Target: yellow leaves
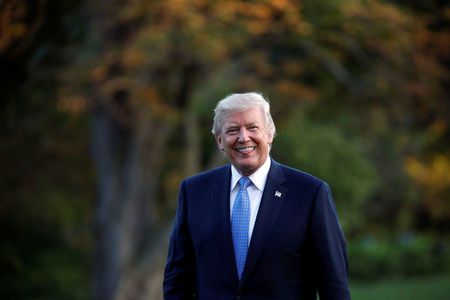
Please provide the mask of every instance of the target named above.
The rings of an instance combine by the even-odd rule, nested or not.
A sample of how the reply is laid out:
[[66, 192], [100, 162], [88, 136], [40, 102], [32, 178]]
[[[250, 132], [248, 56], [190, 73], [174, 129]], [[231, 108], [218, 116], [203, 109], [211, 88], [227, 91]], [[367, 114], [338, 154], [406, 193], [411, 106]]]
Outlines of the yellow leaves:
[[[2, 24], [3, 29], [0, 36], [0, 51], [2, 51], [8, 48], [11, 44], [25, 36], [25, 35], [27, 31], [27, 27], [25, 24], [21, 23], [18, 23], [14, 24]], [[4, 23], [3, 20], [2, 23]], [[1, 19], [1, 14], [0, 17]]]
[[412, 51], [413, 43], [413, 35], [416, 25], [412, 17], [394, 5], [375, 0], [362, 1], [349, 1], [349, 4], [343, 6], [343, 13], [347, 21], [343, 24], [346, 32], [364, 44], [366, 48], [392, 60], [402, 60], [402, 55], [396, 56], [396, 53], [403, 53], [406, 51]]
[[107, 71], [107, 66], [103, 65], [102, 65], [95, 67], [91, 72], [91, 78], [93, 82], [100, 82], [104, 80], [106, 78], [108, 70]]
[[87, 109], [87, 101], [85, 97], [80, 95], [71, 95], [69, 96], [64, 96], [60, 97], [57, 101], [57, 109], [59, 112], [68, 113], [78, 113], [85, 112]]
[[422, 162], [414, 157], [407, 158], [405, 162], [406, 171], [418, 185], [424, 188], [424, 204], [430, 214], [436, 218], [445, 218], [450, 216], [450, 168], [450, 156], [447, 154], [436, 154], [427, 162]]
[[148, 59], [147, 55], [144, 54], [143, 51], [139, 50], [140, 49], [132, 48], [129, 47], [124, 49], [122, 59], [122, 65], [128, 69], [132, 69], [137, 68], [143, 65]]
[[242, 22], [244, 23], [251, 34], [258, 35], [266, 33], [278, 33], [281, 31], [293, 31], [299, 33], [306, 33], [308, 26], [301, 16], [300, 9], [300, 5], [295, 1], [288, 1], [272, 0], [270, 1], [263, 1], [256, 3], [240, 3], [237, 7], [236, 14], [242, 16]]
[[6, 3], [2, 3], [2, 7], [0, 7], [0, 51], [3, 51], [8, 48], [14, 43], [25, 36], [28, 27], [25, 20], [27, 13], [27, 8], [26, 3], [22, 3], [18, 1], [6, 1]]
[[280, 80], [275, 83], [275, 88], [280, 97], [284, 97], [288, 99], [299, 101], [305, 101], [309, 102], [317, 99], [319, 95], [318, 91], [310, 87], [300, 84], [297, 82], [289, 80]]
[[387, 22], [391, 22], [391, 24], [384, 24], [387, 25], [393, 25], [404, 24], [408, 22], [408, 16], [395, 6], [387, 3], [381, 2], [378, 0], [368, 0], [366, 1], [349, 1], [348, 4], [343, 6], [344, 10], [343, 11], [346, 16], [356, 18], [364, 19], [369, 20], [373, 20], [379, 18], [383, 18]]
[[272, 0], [271, 3], [273, 7], [279, 10], [287, 10], [292, 9], [292, 1], [284, 0]]
[[42, 0], [33, 2], [38, 2], [33, 6], [28, 1], [22, 0], [11, 0], [7, 1], [0, 1], [0, 53], [10, 50], [12, 55], [16, 55], [26, 50], [32, 43], [35, 35], [44, 22], [45, 7], [46, 3]]
[[434, 120], [430, 127], [432, 132], [433, 133], [439, 136], [441, 136], [449, 129], [447, 126], [446, 122], [444, 120], [436, 119], [438, 120]]
[[[163, 1], [150, 1], [143, 5], [141, 1], [137, 1], [124, 3], [120, 13], [123, 20], [136, 26], [136, 30], [132, 31], [123, 47], [122, 65], [128, 68], [152, 67], [154, 63], [160, 63], [172, 59], [169, 55], [175, 51], [185, 59], [221, 63], [228, 57], [232, 50], [244, 49], [244, 51], [252, 51], [246, 48], [253, 38], [266, 34], [277, 35], [289, 32], [296, 34], [303, 34], [309, 31], [309, 25], [303, 19], [301, 13], [301, 5], [298, 1], [288, 0], [241, 1], [236, 0], [218, 1], [196, 0], [165, 0]], [[130, 46], [136, 48], [129, 50]]]
[[[206, 25], [206, 20], [208, 16], [206, 14], [202, 14], [202, 10], [205, 5], [199, 1], [194, 2], [183, 0], [168, 0], [161, 3], [161, 7], [159, 12], [151, 11], [149, 13], [155, 14], [161, 16], [160, 21], [160, 25], [168, 29], [171, 28], [173, 29], [176, 28], [181, 31], [186, 30], [191, 30], [200, 29]], [[150, 22], [154, 22], [151, 19]]]
[[251, 19], [260, 20], [260, 21], [271, 18], [272, 16], [272, 11], [268, 5], [261, 3], [238, 2], [234, 4], [235, 8], [235, 12], [239, 14], [247, 17]]
[[450, 156], [442, 154], [437, 154], [428, 162], [424, 163], [420, 161], [414, 157], [410, 157], [406, 159], [406, 169], [408, 173], [417, 183], [421, 185], [432, 189], [433, 190], [438, 190], [448, 188], [450, 188]]
[[136, 94], [137, 105], [139, 110], [146, 109], [153, 118], [159, 119], [163, 119], [172, 122], [176, 121], [179, 117], [179, 113], [176, 108], [170, 105], [170, 101], [168, 99], [164, 99], [160, 94], [157, 88], [153, 86], [139, 88]]
[[[206, 9], [203, 3], [196, 9], [191, 6], [189, 10], [192, 16], [199, 15], [203, 16], [204, 26], [212, 25], [215, 26], [231, 26], [247, 31], [253, 35], [259, 35], [270, 32], [276, 32], [280, 30], [305, 30], [306, 27], [301, 18], [299, 2], [284, 0], [272, 0], [249, 2], [238, 1], [219, 1], [209, 4]], [[168, 4], [166, 7], [173, 8], [172, 4]], [[186, 14], [186, 10], [182, 13]]]

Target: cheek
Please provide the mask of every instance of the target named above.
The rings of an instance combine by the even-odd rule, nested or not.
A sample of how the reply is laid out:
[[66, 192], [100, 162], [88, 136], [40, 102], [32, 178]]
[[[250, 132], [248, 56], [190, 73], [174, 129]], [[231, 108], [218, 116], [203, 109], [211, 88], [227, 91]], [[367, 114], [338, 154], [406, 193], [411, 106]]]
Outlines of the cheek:
[[235, 145], [235, 140], [237, 140], [233, 137], [228, 137], [225, 139], [223, 139], [223, 146], [227, 147], [231, 147], [229, 148], [233, 147], [234, 143]]

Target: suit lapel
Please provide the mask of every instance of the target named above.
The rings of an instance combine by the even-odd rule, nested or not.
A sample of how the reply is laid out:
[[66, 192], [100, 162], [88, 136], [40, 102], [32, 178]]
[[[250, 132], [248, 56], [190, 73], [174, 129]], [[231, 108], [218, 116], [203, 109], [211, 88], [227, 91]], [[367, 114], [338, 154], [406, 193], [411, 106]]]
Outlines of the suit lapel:
[[238, 281], [237, 272], [235, 264], [234, 250], [231, 231], [230, 212], [230, 191], [231, 171], [230, 167], [227, 168], [222, 177], [212, 189], [211, 194], [212, 200], [216, 202], [217, 204], [218, 211], [214, 212], [220, 217], [219, 223], [220, 233], [218, 236], [218, 246], [220, 249], [222, 261], [227, 272], [232, 280], [236, 282]]
[[244, 269], [241, 285], [243, 284], [257, 262], [271, 233], [271, 230], [277, 218], [286, 193], [287, 189], [281, 185], [286, 180], [279, 164], [272, 160], [265, 187], [263, 193], [254, 228], [251, 241], [249, 247], [246, 263]]

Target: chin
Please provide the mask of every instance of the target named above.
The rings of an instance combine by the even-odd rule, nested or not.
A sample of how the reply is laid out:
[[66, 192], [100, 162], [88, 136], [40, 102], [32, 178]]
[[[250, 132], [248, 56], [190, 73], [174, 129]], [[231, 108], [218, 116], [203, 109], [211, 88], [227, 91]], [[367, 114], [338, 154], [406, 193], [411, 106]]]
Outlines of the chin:
[[255, 171], [257, 167], [255, 164], [247, 165], [249, 164], [242, 165], [244, 164], [240, 164], [239, 166], [239, 170], [243, 173], [247, 173], [249, 172], [253, 173], [253, 171]]
[[255, 162], [247, 160], [241, 161], [243, 160], [239, 161], [238, 160], [237, 165], [242, 169], [252, 169], [256, 164]]

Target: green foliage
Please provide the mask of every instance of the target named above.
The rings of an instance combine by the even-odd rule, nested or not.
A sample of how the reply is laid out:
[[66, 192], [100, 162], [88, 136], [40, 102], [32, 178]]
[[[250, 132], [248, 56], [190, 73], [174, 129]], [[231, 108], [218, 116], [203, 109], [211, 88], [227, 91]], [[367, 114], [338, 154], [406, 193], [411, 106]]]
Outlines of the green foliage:
[[[15, 148], [10, 144], [0, 147], [4, 167], [16, 162], [4, 160], [14, 152], [18, 159], [22, 153], [22, 160], [15, 164], [15, 168], [3, 169], [1, 173], [2, 178], [8, 178], [7, 182], [1, 185], [0, 191], [4, 197], [0, 211], [2, 234], [0, 241], [2, 247], [0, 253], [0, 296], [5, 299], [85, 299], [89, 297], [90, 281], [91, 237], [90, 218], [91, 202], [93, 198], [93, 175], [90, 167], [86, 149], [72, 142], [80, 142], [86, 137], [79, 122], [86, 123], [82, 118], [59, 124], [59, 130], [50, 130], [51, 125], [63, 120], [60, 114], [54, 111], [54, 115], [50, 114], [43, 117], [36, 125], [42, 126], [50, 131], [41, 137], [39, 130], [35, 131], [17, 124], [15, 132], [20, 141], [21, 148]], [[29, 153], [29, 147], [34, 147], [34, 152]], [[30, 140], [22, 139], [25, 135]]]
[[[9, 272], [1, 273], [0, 278], [2, 285], [0, 292], [3, 298], [8, 299], [62, 299], [75, 300], [88, 299], [90, 294], [90, 285], [89, 281], [90, 275], [90, 261], [86, 252], [72, 249], [66, 245], [62, 245], [54, 247], [46, 246], [46, 251], [35, 251], [33, 255], [27, 258], [22, 264], [21, 268], [7, 269]], [[35, 249], [36, 245], [30, 245], [30, 250]]]
[[88, 119], [86, 114], [75, 116], [58, 111], [52, 86], [56, 82], [36, 75], [35, 81], [29, 82], [29, 90], [25, 89], [13, 97], [4, 99], [9, 108], [7, 118], [2, 119], [3, 136], [0, 146], [0, 179], [1, 204], [0, 209], [0, 227], [2, 231], [0, 238], [0, 299], [85, 299], [89, 296], [91, 247], [91, 204], [94, 194], [93, 171], [90, 165], [88, 146]]
[[398, 240], [393, 239], [381, 240], [369, 236], [363, 239], [351, 241], [348, 245], [348, 252], [351, 278], [357, 280], [372, 280], [396, 277], [406, 277], [423, 276], [446, 272], [450, 272], [450, 244], [448, 240], [438, 240], [423, 236], [406, 235]]
[[279, 133], [274, 142], [273, 155], [281, 161], [323, 179], [329, 183], [334, 194], [342, 224], [347, 229], [352, 231], [361, 226], [363, 221], [360, 209], [370, 196], [377, 184], [377, 179], [374, 165], [365, 151], [363, 142], [360, 138], [347, 136], [338, 127], [312, 120], [307, 114], [302, 107], [298, 107], [288, 122], [278, 129]]
[[396, 280], [397, 279], [383, 279], [382, 281], [374, 283], [365, 283], [351, 282], [351, 293], [353, 299], [362, 300], [379, 300], [377, 299], [390, 300], [406, 299], [417, 300], [426, 300], [430, 299], [437, 300], [447, 300], [450, 293], [450, 275], [446, 275], [442, 276], [439, 276], [420, 278]]
[[[174, 200], [189, 146], [200, 158], [202, 168], [209, 168], [217, 150], [210, 132], [212, 111], [217, 100], [232, 92], [258, 90], [269, 96], [279, 133], [271, 153], [281, 162], [316, 175], [330, 183], [347, 236], [354, 237], [374, 228], [396, 232], [413, 228], [448, 231], [448, 160], [450, 117], [446, 85], [448, 80], [448, 5], [440, 1], [364, 0], [314, 1], [164, 1], [120, 1], [113, 4], [102, 1], [45, 1], [41, 4], [19, 1], [20, 9], [0, 10], [1, 19], [9, 21], [0, 40], [1, 97], [0, 192], [0, 225], [4, 232], [0, 238], [0, 298], [87, 299], [92, 250], [90, 224], [95, 179], [89, 159], [89, 120], [85, 110], [104, 108], [134, 130], [151, 116], [158, 125], [142, 130], [149, 133], [141, 139], [154, 143], [156, 134], [171, 136], [157, 160], [168, 174], [155, 191], [162, 195], [161, 203]], [[350, 269], [354, 278], [367, 279], [441, 272], [450, 270], [448, 243], [437, 245], [427, 238], [416, 238], [410, 241], [349, 240]], [[194, 143], [184, 131], [195, 125], [201, 132]], [[182, 124], [183, 115], [192, 114], [192, 122]], [[85, 8], [89, 22], [80, 14], [79, 7]], [[167, 131], [161, 129], [166, 122], [170, 127]], [[151, 112], [141, 116], [132, 112]]]

